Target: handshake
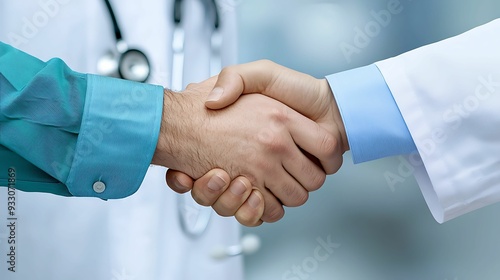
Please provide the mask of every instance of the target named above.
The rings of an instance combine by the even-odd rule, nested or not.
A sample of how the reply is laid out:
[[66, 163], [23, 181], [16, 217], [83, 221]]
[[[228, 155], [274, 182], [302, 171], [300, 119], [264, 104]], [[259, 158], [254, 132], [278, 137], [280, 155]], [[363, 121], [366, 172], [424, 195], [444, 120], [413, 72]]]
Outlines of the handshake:
[[182, 94], [165, 90], [163, 117], [157, 147], [151, 163], [169, 167], [166, 177], [168, 185], [175, 191], [181, 193], [192, 191], [193, 198], [201, 205], [212, 206], [217, 213], [223, 216], [235, 216], [240, 223], [247, 226], [256, 226], [264, 222], [276, 222], [284, 216], [283, 206], [293, 207], [302, 205], [307, 201], [309, 192], [317, 190], [323, 185], [326, 175], [335, 173], [341, 166], [343, 153], [349, 149], [344, 126], [336, 103], [327, 81], [315, 78], [278, 65], [268, 60], [225, 68], [218, 76], [197, 84], [190, 84]]

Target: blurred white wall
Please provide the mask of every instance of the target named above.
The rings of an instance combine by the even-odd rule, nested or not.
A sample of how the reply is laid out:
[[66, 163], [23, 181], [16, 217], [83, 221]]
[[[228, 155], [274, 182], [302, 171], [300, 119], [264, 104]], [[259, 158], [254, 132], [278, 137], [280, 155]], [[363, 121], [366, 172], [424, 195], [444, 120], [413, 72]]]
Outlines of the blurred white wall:
[[[264, 245], [258, 253], [246, 258], [247, 280], [288, 279], [292, 280], [315, 279], [369, 280], [412, 279], [466, 280], [500, 279], [500, 218], [500, 205], [490, 206], [441, 225], [434, 221], [413, 178], [409, 176], [404, 183], [391, 188], [384, 178], [384, 172], [396, 172], [400, 161], [397, 157], [354, 166], [347, 152], [344, 165], [338, 174], [330, 176], [322, 189], [312, 194], [307, 204], [301, 208], [287, 209], [285, 218], [278, 223], [245, 230], [261, 236]], [[500, 0], [466, 0], [399, 0], [401, 12], [391, 15], [391, 19], [380, 24], [380, 29], [358, 53], [346, 56], [341, 46], [354, 43], [357, 28], [363, 29], [375, 18], [375, 14], [393, 4], [395, 0], [235, 0], [240, 13], [240, 63], [265, 58], [318, 77], [371, 63], [463, 32], [500, 16]]]

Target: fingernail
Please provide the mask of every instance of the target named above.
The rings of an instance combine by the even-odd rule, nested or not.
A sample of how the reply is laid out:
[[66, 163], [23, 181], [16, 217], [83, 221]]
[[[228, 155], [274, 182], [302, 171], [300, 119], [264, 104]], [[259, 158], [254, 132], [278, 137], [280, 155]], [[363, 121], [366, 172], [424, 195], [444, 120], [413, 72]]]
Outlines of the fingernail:
[[207, 185], [208, 188], [214, 191], [220, 191], [227, 183], [227, 182], [217, 175], [214, 175], [209, 181]]
[[259, 207], [261, 200], [259, 196], [254, 192], [253, 192], [249, 198], [248, 201], [249, 204], [252, 208], [257, 209]]
[[207, 101], [218, 101], [220, 99], [224, 92], [224, 89], [220, 87], [215, 87], [208, 96], [207, 99]]
[[230, 186], [230, 190], [234, 195], [239, 196], [246, 192], [246, 186], [241, 180], [237, 180]]

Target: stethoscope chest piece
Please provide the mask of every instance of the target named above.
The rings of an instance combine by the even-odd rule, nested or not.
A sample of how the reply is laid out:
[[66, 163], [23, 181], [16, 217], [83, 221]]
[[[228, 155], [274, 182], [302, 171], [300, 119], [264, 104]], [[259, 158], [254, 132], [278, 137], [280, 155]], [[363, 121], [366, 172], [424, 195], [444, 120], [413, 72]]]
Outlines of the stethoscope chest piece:
[[97, 70], [100, 75], [115, 77], [137, 82], [146, 82], [150, 75], [151, 71], [150, 63], [145, 53], [137, 49], [129, 48], [122, 38], [122, 34], [115, 14], [109, 1], [110, 0], [104, 0], [106, 6], [113, 24], [114, 32], [116, 40], [116, 46], [113, 50], [108, 52], [98, 61]]
[[97, 69], [99, 74], [102, 75], [124, 79], [139, 82], [145, 82], [149, 78], [151, 71], [150, 63], [146, 55], [142, 51], [135, 49], [130, 49], [126, 48], [123, 52], [119, 50], [115, 52], [107, 52], [98, 62]]
[[118, 67], [118, 72], [121, 77], [128, 80], [140, 82], [145, 82], [149, 78], [150, 72], [151, 67], [149, 61], [146, 56], [142, 51], [135, 49], [129, 49], [120, 56]]

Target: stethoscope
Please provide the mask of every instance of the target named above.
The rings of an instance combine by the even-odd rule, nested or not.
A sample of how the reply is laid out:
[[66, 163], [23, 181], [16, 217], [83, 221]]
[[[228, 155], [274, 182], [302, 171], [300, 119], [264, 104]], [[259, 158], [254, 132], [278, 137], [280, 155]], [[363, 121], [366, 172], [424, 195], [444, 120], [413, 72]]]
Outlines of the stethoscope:
[[[109, 0], [104, 0], [110, 17], [112, 21], [116, 42], [115, 49], [110, 51], [101, 58], [98, 62], [98, 73], [102, 75], [120, 78], [138, 82], [146, 82], [151, 73], [151, 66], [145, 53], [141, 50], [129, 48], [123, 38], [116, 16]], [[212, 213], [212, 209], [198, 205], [189, 195], [179, 195], [177, 198], [178, 216], [181, 228], [185, 235], [190, 238], [196, 239], [203, 235], [209, 224]], [[184, 29], [182, 23], [182, 12], [184, 0], [174, 0], [173, 18], [174, 20], [174, 29], [172, 45], [173, 49], [172, 74], [171, 88], [175, 90], [180, 90], [183, 88], [184, 54]], [[260, 246], [260, 239], [257, 235], [244, 235], [240, 243], [236, 245], [227, 247], [215, 247], [211, 254], [212, 258], [217, 259], [222, 259], [243, 254], [251, 254], [258, 250]], [[221, 58], [221, 51], [222, 37], [220, 33], [220, 20], [218, 12], [218, 8], [215, 0], [206, 0], [211, 7], [206, 7], [215, 13], [214, 22], [214, 27], [211, 38], [211, 52], [210, 71], [211, 77], [220, 71], [222, 65]]]
[[[109, 0], [104, 0], [108, 12], [113, 25], [115, 40], [115, 48], [107, 53], [98, 61], [97, 70], [99, 74], [139, 82], [146, 82], [151, 73], [151, 66], [149, 60], [144, 52], [138, 49], [129, 48], [123, 37], [116, 15]], [[175, 25], [173, 40], [173, 67], [171, 88], [175, 90], [181, 90], [183, 83], [184, 39], [184, 30], [181, 25], [183, 0], [174, 0], [174, 12], [173, 16]], [[209, 0], [211, 6], [215, 13], [214, 26], [211, 41], [211, 60], [210, 67], [212, 76], [219, 72], [222, 64], [221, 59], [220, 48], [222, 40], [219, 30], [220, 21], [217, 6], [215, 0]]]
[[[208, 225], [213, 211], [209, 208], [200, 206], [188, 195], [180, 195], [177, 199], [179, 218], [180, 224], [183, 231], [186, 235], [192, 238], [198, 238], [205, 232]], [[182, 18], [186, 3], [182, 0], [175, 0], [174, 3], [173, 13], [174, 27], [172, 45], [173, 52], [172, 67], [172, 75], [171, 88], [174, 90], [181, 90], [184, 86], [185, 81], [183, 76], [184, 70], [184, 51], [185, 33]], [[214, 59], [218, 61], [220, 70], [221, 64], [220, 59], [220, 51], [214, 51], [214, 49], [220, 50], [220, 44], [215, 46], [213, 37], [219, 33], [219, 18], [218, 11], [215, 0], [204, 1], [211, 6], [206, 7], [207, 12], [214, 12], [214, 19], [211, 44], [211, 57], [214, 57], [214, 52], [219, 53], [215, 58], [211, 60], [211, 69]]]
[[107, 53], [98, 61], [97, 70], [99, 74], [107, 76], [115, 77], [138, 82], [145, 82], [149, 78], [151, 71], [151, 66], [147, 57], [141, 50], [130, 48], [123, 39], [121, 30], [112, 7], [109, 0], [104, 0], [112, 22], [116, 41], [115, 49], [111, 50]]

